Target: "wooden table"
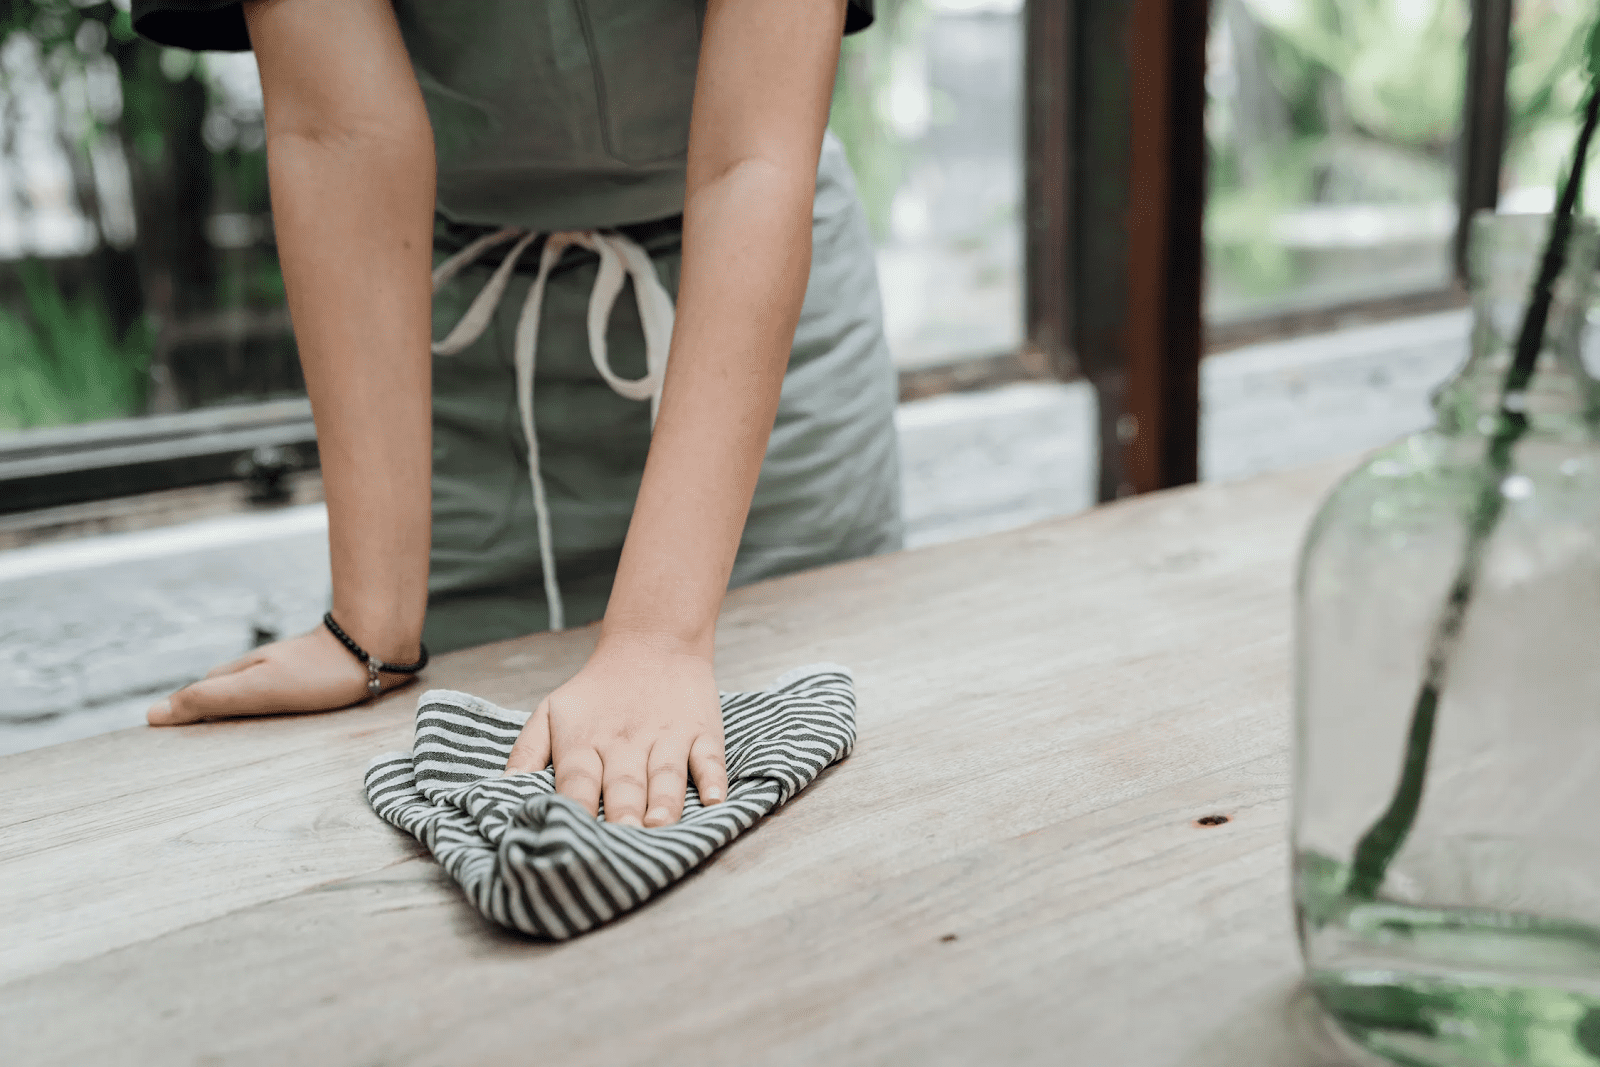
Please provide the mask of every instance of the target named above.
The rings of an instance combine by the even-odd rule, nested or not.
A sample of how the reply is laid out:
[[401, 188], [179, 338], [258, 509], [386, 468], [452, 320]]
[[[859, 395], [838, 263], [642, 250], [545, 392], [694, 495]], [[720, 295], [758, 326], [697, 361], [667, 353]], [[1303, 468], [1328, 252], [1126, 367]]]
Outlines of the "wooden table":
[[[662, 899], [601, 931], [560, 946], [528, 942], [485, 923], [417, 846], [369, 812], [359, 780], [369, 756], [408, 744], [417, 688], [344, 713], [162, 730], [138, 729], [0, 759], [0, 1053], [4, 1064], [386, 1065], [525, 1064], [1079, 1064], [1097, 1067], [1310, 1067], [1338, 1061], [1308, 1040], [1287, 889], [1289, 593], [1294, 554], [1312, 509], [1345, 464], [1146, 497], [1013, 532], [830, 568], [741, 590], [730, 597], [719, 628], [719, 677], [725, 688], [756, 687], [795, 664], [834, 659], [857, 671], [860, 740], [856, 753]], [[593, 629], [515, 640], [440, 658], [426, 680], [526, 709], [583, 662]]]

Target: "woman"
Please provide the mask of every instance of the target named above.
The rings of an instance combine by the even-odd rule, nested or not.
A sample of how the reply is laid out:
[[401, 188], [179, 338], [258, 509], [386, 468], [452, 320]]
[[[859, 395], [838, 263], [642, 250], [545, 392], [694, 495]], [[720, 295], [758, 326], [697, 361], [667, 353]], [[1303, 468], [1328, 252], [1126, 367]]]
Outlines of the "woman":
[[727, 586], [900, 546], [893, 373], [883, 339], [871, 243], [839, 145], [824, 133], [841, 34], [871, 22], [870, 0], [245, 0], [135, 0], [136, 28], [159, 43], [192, 48], [255, 48], [262, 80], [277, 243], [318, 432], [329, 518], [334, 624], [256, 651], [152, 707], [151, 724], [346, 706], [408, 677], [389, 668], [446, 649], [602, 618], [597, 648], [582, 670], [543, 701], [519, 737], [507, 772], [555, 766], [557, 789], [616, 822], [660, 826], [680, 817], [688, 774], [707, 803], [727, 795], [713, 650], [715, 622]]

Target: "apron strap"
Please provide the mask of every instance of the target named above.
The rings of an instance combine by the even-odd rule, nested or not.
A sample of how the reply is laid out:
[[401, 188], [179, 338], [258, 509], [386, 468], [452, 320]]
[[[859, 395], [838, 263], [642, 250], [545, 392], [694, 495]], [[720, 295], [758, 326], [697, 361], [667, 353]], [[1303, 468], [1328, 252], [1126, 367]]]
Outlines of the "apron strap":
[[[637, 401], [650, 400], [652, 428], [658, 411], [675, 316], [673, 304], [645, 250], [623, 234], [588, 233], [574, 235], [574, 242], [595, 249], [602, 258], [590, 298], [588, 329], [591, 357], [598, 372], [616, 394]], [[606, 335], [609, 318], [626, 276], [632, 279], [646, 346], [646, 375], [636, 380], [621, 379], [610, 366]]]
[[[613, 391], [626, 399], [650, 402], [652, 430], [659, 408], [675, 316], [672, 298], [663, 285], [647, 252], [624, 234], [592, 231], [560, 231], [549, 234], [542, 250], [538, 270], [519, 315], [513, 345], [519, 413], [527, 447], [539, 547], [551, 630], [564, 630], [564, 606], [556, 575], [549, 509], [541, 470], [532, 396], [544, 292], [552, 270], [568, 247], [577, 246], [596, 251], [601, 261], [590, 297], [587, 328], [591, 359], [602, 378]], [[488, 326], [520, 257], [539, 234], [509, 227], [477, 239], [438, 266], [433, 273], [434, 292], [491, 249], [513, 239], [518, 240], [458, 322], [443, 340], [431, 344], [435, 356], [453, 356], [479, 339]], [[638, 379], [623, 379], [610, 366], [606, 332], [609, 320], [625, 279], [631, 277], [646, 344], [646, 374]]]
[[538, 234], [508, 228], [477, 239], [437, 267], [432, 273], [433, 291], [435, 296], [442, 286], [489, 250], [513, 238], [521, 238], [490, 278], [461, 319], [443, 340], [431, 343], [433, 354], [440, 356], [455, 355], [476, 341], [486, 329], [502, 297], [518, 259]]

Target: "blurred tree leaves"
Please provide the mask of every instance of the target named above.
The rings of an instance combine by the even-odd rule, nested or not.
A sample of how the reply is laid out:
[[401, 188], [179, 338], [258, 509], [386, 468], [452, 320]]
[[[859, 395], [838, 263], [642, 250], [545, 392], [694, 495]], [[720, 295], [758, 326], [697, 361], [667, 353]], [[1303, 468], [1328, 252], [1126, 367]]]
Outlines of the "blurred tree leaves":
[[[0, 420], [14, 425], [135, 413], [145, 409], [149, 371], [164, 375], [163, 329], [245, 302], [281, 302], [281, 279], [249, 257], [230, 265], [207, 230], [218, 210], [251, 219], [267, 212], [265, 161], [260, 144], [242, 143], [201, 55], [149, 45], [134, 34], [125, 0], [0, 0], [0, 57], [0, 103], [15, 109], [17, 93], [49, 94], [63, 154], [71, 169], [74, 206], [97, 232], [87, 271], [63, 262], [46, 269], [36, 264], [18, 264], [15, 283], [6, 287], [23, 298], [0, 325]], [[101, 198], [106, 180], [127, 182], [133, 220], [119, 224]], [[0, 151], [13, 148], [0, 137]]]
[[[1447, 148], [1459, 125], [1465, 64], [1463, 42], [1468, 28], [1465, 4], [1423, 0], [1247, 0], [1253, 15], [1273, 33], [1275, 79], [1297, 119], [1300, 134], [1337, 132], [1340, 126], [1385, 141], [1437, 151]], [[1329, 79], [1337, 83], [1339, 107], [1327, 107]]]
[[27, 299], [27, 316], [0, 307], [0, 429], [18, 429], [124, 416], [138, 411], [146, 393], [147, 363], [151, 347], [148, 324], [142, 319], [119, 335], [104, 304], [95, 300], [66, 300], [44, 264], [34, 259], [15, 266]]
[[1591, 90], [1596, 85], [1600, 85], [1600, 13], [1598, 13], [1586, 41], [1587, 64], [1591, 83]]
[[[1208, 229], [1213, 290], [1228, 307], [1272, 310], [1287, 303], [1357, 299], [1355, 257], [1366, 254], [1375, 266], [1405, 274], [1412, 289], [1424, 286], [1427, 256], [1439, 258], [1438, 284], [1445, 284], [1444, 236], [1424, 237], [1430, 227], [1447, 226], [1455, 195], [1470, 8], [1469, 0], [1214, 0], [1221, 46], [1208, 121], [1213, 163]], [[1550, 185], [1570, 144], [1579, 106], [1596, 10], [1593, 0], [1521, 0], [1516, 4], [1508, 94], [1506, 186], [1519, 190], [1515, 209], [1540, 210], [1540, 189]], [[1343, 216], [1372, 230], [1370, 254], [1356, 252], [1361, 240], [1334, 232]]]
[[889, 96], [897, 62], [905, 62], [905, 50], [926, 15], [924, 0], [878, 0], [872, 28], [845, 38], [828, 125], [843, 144], [855, 175], [862, 203], [875, 235], [881, 240], [888, 235], [891, 204], [906, 175], [909, 152], [892, 123]]

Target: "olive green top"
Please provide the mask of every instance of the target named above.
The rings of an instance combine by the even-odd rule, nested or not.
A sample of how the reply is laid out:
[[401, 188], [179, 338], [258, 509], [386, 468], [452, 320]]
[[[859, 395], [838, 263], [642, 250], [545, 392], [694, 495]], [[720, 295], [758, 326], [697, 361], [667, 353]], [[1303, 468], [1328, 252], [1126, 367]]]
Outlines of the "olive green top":
[[[396, 0], [399, 24], [429, 111], [436, 140], [439, 212], [454, 223], [513, 225], [539, 230], [607, 228], [676, 215], [683, 209], [687, 139], [704, 0]], [[133, 22], [140, 33], [162, 45], [209, 50], [247, 50], [249, 42], [240, 6], [229, 0], [133, 0]], [[871, 23], [873, 0], [850, 0], [846, 28], [850, 33]]]

